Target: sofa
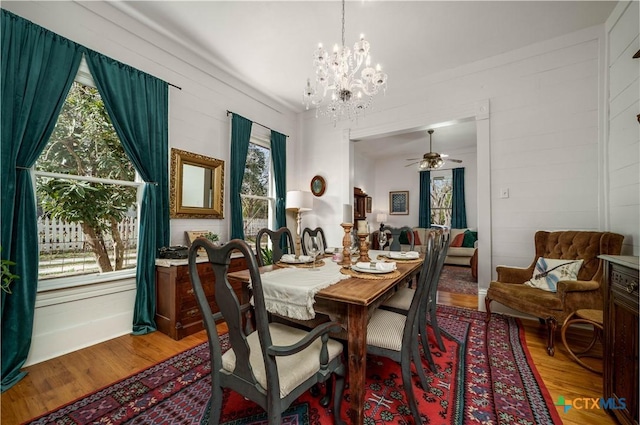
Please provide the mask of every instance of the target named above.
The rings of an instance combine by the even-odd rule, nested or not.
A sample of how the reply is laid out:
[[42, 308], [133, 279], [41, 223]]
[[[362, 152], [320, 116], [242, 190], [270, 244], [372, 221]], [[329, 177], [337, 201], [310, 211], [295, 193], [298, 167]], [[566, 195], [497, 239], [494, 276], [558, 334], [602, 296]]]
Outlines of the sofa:
[[[465, 228], [463, 229], [450, 229], [450, 246], [447, 252], [447, 256], [445, 260], [445, 264], [470, 266], [471, 259], [478, 245], [477, 234], [478, 233], [473, 230]], [[461, 237], [458, 235], [462, 235], [463, 242], [463, 246], [457, 246], [457, 239]], [[470, 232], [472, 236], [467, 236]]]
[[[445, 260], [445, 264], [470, 266], [471, 259], [477, 246], [477, 232], [466, 228], [464, 229], [450, 229], [450, 241], [451, 245], [448, 250], [448, 254]], [[413, 227], [415, 244], [414, 250], [424, 254], [425, 246], [422, 242], [426, 240], [427, 228]], [[379, 231], [375, 230], [372, 234], [370, 240], [372, 241], [371, 245], [371, 249], [380, 249], [378, 243], [378, 235]], [[463, 244], [471, 246], [453, 246], [455, 238], [462, 234]], [[401, 251], [410, 251], [410, 245], [402, 242], [408, 242], [401, 239]]]

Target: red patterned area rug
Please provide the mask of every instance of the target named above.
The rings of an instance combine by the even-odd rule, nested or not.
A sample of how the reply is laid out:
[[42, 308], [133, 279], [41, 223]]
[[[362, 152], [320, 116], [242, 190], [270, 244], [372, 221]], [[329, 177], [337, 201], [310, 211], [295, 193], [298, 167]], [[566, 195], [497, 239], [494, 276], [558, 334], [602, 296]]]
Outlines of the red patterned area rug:
[[445, 265], [442, 271], [438, 285], [438, 291], [466, 294], [473, 294], [477, 295], [478, 291], [477, 281], [471, 276], [471, 268], [465, 266]]
[[[439, 323], [445, 334], [446, 352], [439, 352], [429, 330], [430, 339], [438, 371], [427, 373], [429, 387], [425, 392], [414, 373], [413, 379], [414, 389], [425, 424], [547, 424], [561, 423], [558, 413], [531, 360], [524, 341], [524, 333], [518, 320], [494, 314], [488, 325], [484, 322], [485, 313], [459, 308], [438, 306]], [[199, 424], [207, 405], [210, 392], [208, 349], [205, 343], [31, 421], [27, 424], [173, 424]], [[402, 387], [400, 368], [395, 362], [381, 357], [368, 356], [365, 425], [413, 423]], [[221, 425], [263, 425], [267, 423], [264, 412], [260, 407], [231, 391], [225, 391]], [[330, 410], [320, 406], [319, 399], [306, 393], [283, 415], [282, 425], [317, 425], [334, 424]], [[348, 419], [349, 391], [347, 387], [344, 394], [342, 417]]]

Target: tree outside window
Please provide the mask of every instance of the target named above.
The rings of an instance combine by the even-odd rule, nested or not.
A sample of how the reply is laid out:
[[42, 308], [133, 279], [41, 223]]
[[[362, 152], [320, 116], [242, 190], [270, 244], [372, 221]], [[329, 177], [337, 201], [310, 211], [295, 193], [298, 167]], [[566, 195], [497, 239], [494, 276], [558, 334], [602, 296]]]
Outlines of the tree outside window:
[[261, 228], [270, 227], [272, 212], [274, 208], [275, 199], [271, 196], [273, 185], [271, 167], [271, 152], [269, 142], [256, 138], [252, 138], [249, 145], [241, 191], [241, 198], [245, 239], [254, 243], [258, 232]]
[[40, 258], [39, 279], [96, 273], [104, 273], [136, 267], [137, 239], [137, 197], [141, 183], [136, 181], [136, 171], [127, 156], [109, 118], [97, 88], [74, 82], [59, 116], [54, 130], [47, 145], [35, 165], [35, 180], [39, 214], [38, 221]]
[[452, 209], [452, 176], [449, 171], [447, 175], [431, 177], [431, 224], [440, 225], [450, 227], [451, 223]]

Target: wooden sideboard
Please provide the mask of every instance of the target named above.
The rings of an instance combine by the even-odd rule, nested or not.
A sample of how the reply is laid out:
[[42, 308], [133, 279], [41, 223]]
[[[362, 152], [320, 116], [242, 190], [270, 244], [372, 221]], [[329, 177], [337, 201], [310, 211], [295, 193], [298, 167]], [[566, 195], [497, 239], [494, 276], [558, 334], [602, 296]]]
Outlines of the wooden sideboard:
[[[177, 340], [197, 332], [203, 329], [202, 317], [196, 302], [189, 275], [188, 260], [156, 260], [156, 311], [155, 318], [158, 330]], [[214, 274], [210, 264], [203, 257], [197, 265], [211, 308], [214, 313], [219, 311], [214, 299]], [[229, 272], [239, 271], [247, 268], [245, 258], [241, 257], [232, 258], [229, 268]], [[240, 300], [242, 296], [242, 286], [238, 283], [233, 288]]]
[[612, 398], [615, 402], [608, 411], [622, 424], [638, 424], [638, 386], [639, 370], [638, 366], [639, 316], [639, 262], [638, 257], [601, 255], [605, 265], [604, 340], [604, 364], [603, 385], [605, 402]]

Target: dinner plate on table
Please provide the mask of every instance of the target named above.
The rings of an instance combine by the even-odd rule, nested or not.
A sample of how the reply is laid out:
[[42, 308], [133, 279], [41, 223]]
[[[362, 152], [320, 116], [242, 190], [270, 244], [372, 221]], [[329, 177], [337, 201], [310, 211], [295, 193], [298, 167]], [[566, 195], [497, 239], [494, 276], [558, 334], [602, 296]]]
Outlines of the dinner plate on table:
[[313, 258], [306, 259], [302, 259], [298, 258], [294, 259], [286, 258], [282, 258], [281, 257], [280, 262], [288, 264], [305, 264], [313, 262]]
[[406, 252], [388, 252], [385, 256], [392, 259], [399, 260], [415, 260], [419, 259], [419, 255], [418, 257], [408, 256]]
[[393, 269], [385, 270], [379, 270], [375, 268], [362, 268], [355, 266], [357, 265], [352, 265], [352, 270], [354, 270], [358, 272], [367, 273], [378, 274], [382, 274], [389, 273], [394, 271]]

